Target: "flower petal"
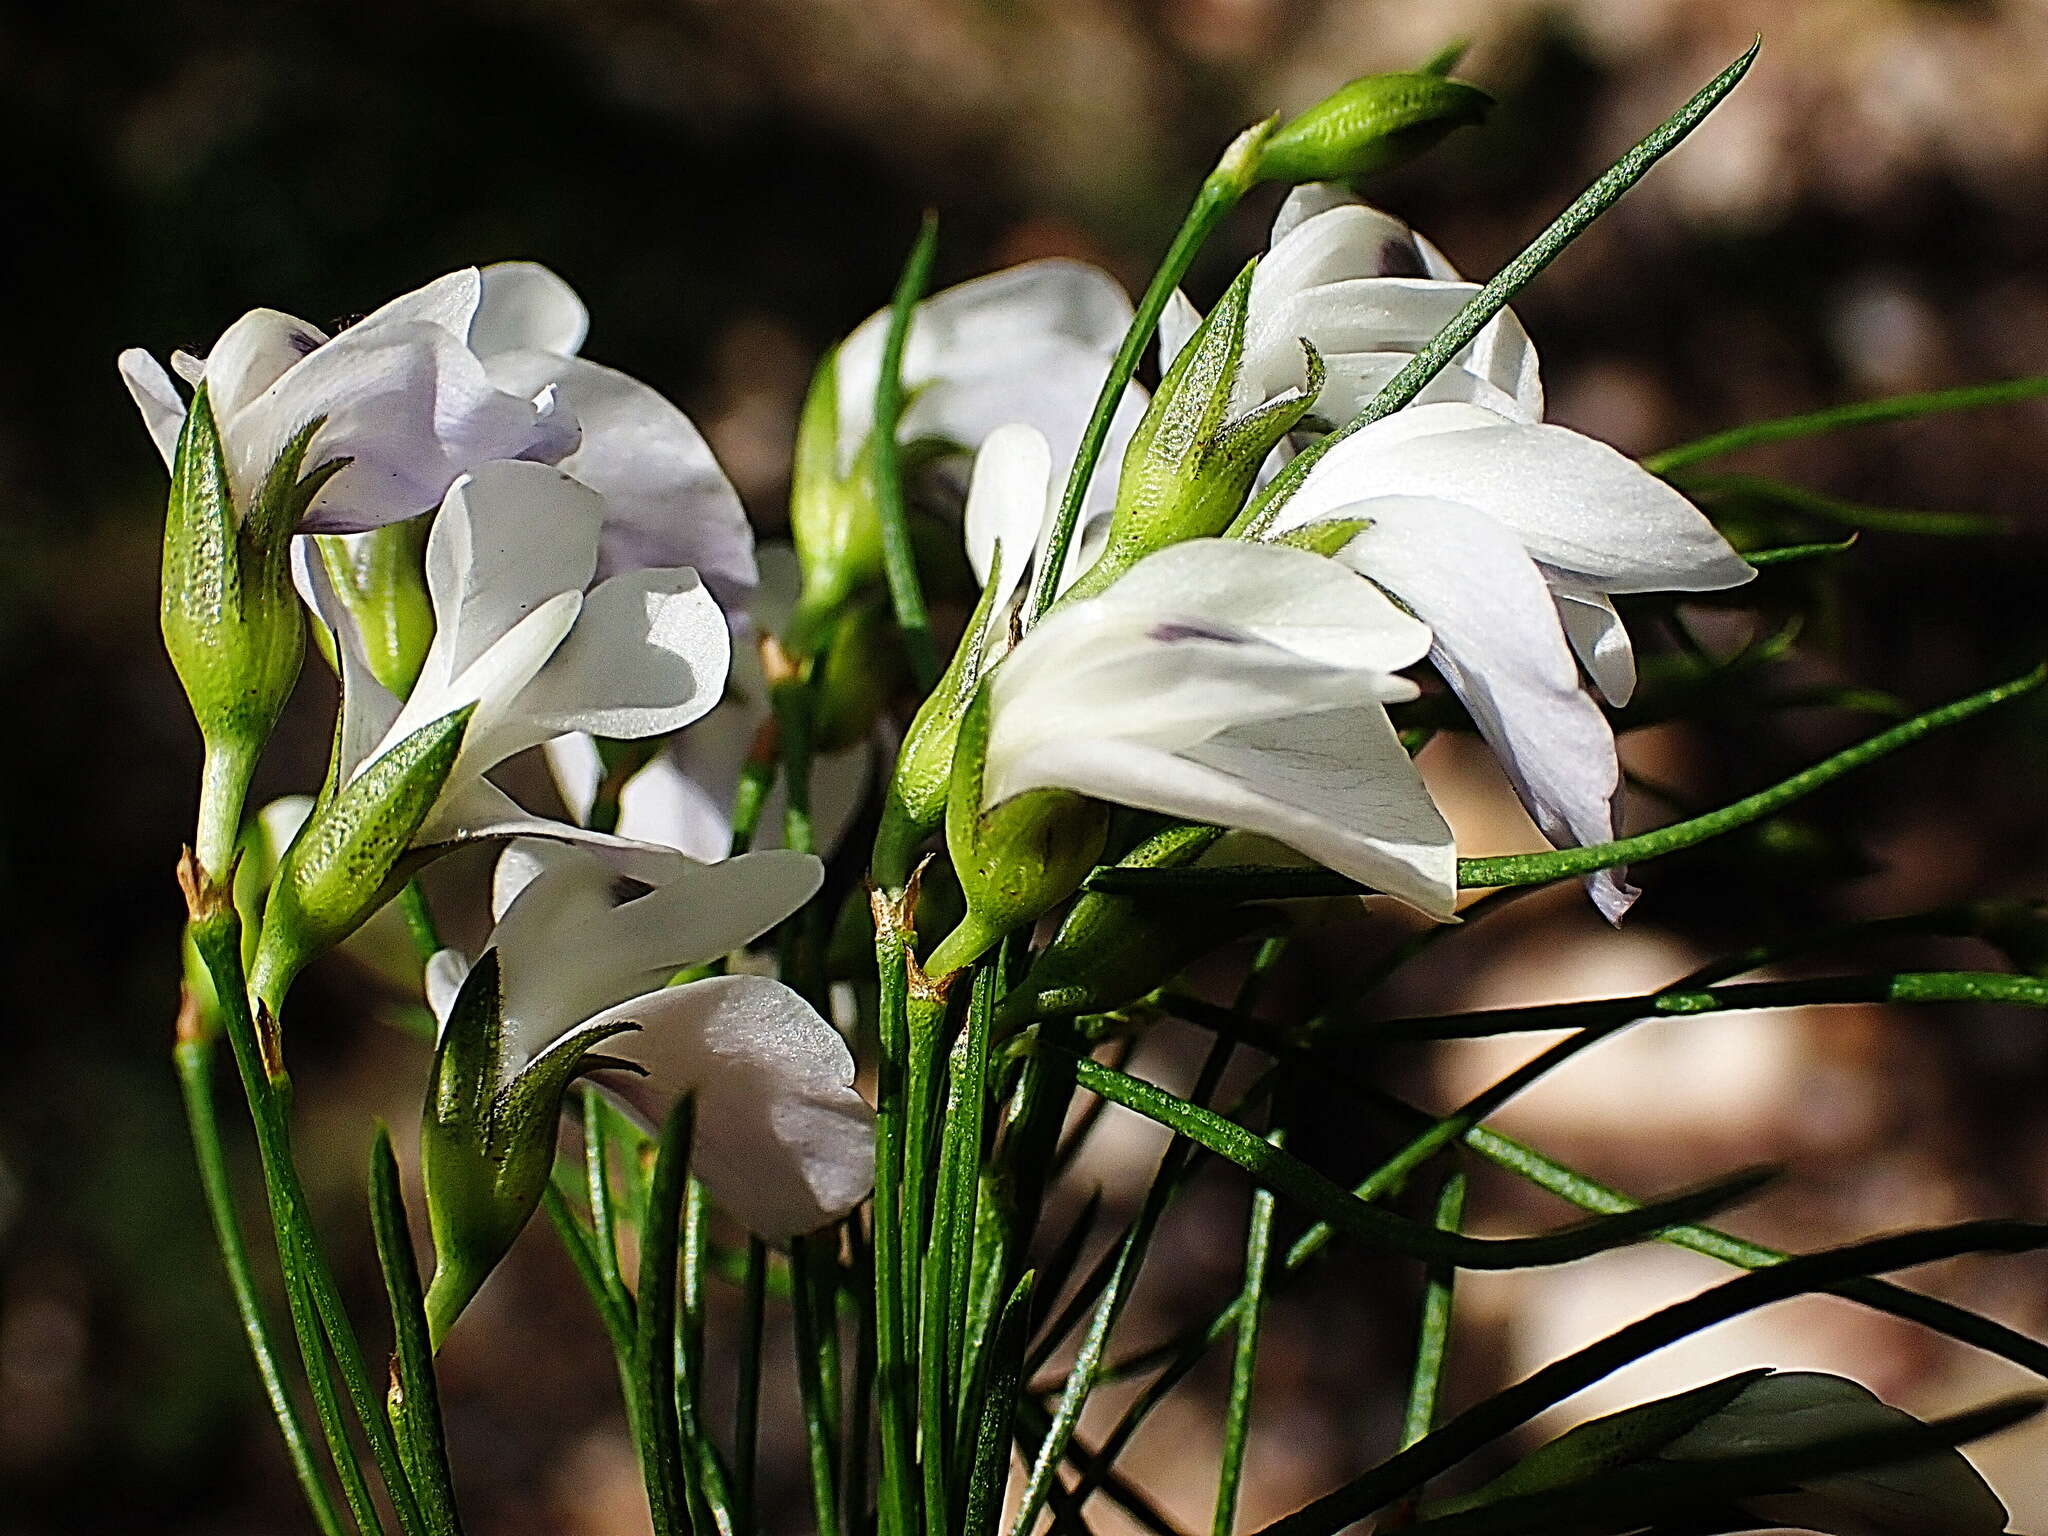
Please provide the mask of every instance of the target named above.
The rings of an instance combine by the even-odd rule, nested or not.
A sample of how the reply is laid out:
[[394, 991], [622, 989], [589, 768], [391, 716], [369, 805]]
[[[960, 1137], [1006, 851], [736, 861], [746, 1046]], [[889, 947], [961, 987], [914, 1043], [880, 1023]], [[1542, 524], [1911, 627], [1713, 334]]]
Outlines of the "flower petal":
[[480, 272], [474, 266], [456, 270], [393, 299], [357, 322], [351, 329], [360, 332], [419, 323], [434, 325], [466, 343], [479, 306], [483, 286]]
[[210, 401], [217, 421], [227, 422], [279, 380], [283, 374], [328, 341], [325, 334], [305, 321], [272, 309], [256, 309], [244, 315], [225, 331], [202, 363]]
[[1630, 703], [1637, 681], [1637, 667], [1631, 639], [1611, 599], [1606, 594], [1553, 576], [1550, 584], [1565, 633], [1581, 663], [1604, 699], [1619, 709]]
[[654, 992], [624, 1003], [604, 1016], [641, 1026], [609, 1042], [605, 1052], [642, 1065], [647, 1076], [602, 1073], [599, 1080], [651, 1125], [659, 1124], [679, 1095], [696, 1098], [692, 1168], [720, 1204], [749, 1229], [774, 1242], [817, 1229], [843, 1215], [864, 1199], [873, 1183], [873, 1112], [853, 1087], [854, 1059], [835, 1030], [792, 990], [767, 978], [728, 975]]
[[614, 370], [556, 353], [526, 350], [492, 356], [489, 374], [503, 388], [529, 397], [552, 385], [581, 430], [580, 446], [558, 466], [605, 497], [606, 508], [597, 564], [599, 577], [636, 569], [688, 566], [698, 570], [725, 606], [742, 607], [756, 580], [752, 531], [738, 496], [699, 431], [683, 413], [652, 387]]
[[544, 265], [512, 260], [484, 267], [480, 273], [480, 291], [475, 313], [466, 333], [470, 347], [486, 360], [500, 353], [529, 349], [573, 357], [580, 349], [588, 330], [588, 312], [570, 285]]
[[186, 413], [186, 406], [170, 376], [156, 359], [143, 349], [129, 348], [120, 353], [117, 363], [120, 374], [143, 418], [145, 425], [167, 468], [173, 464]]
[[987, 437], [976, 454], [964, 512], [964, 539], [969, 562], [979, 583], [987, 584], [997, 545], [1002, 547], [1001, 585], [991, 611], [1005, 614], [1010, 599], [1030, 568], [1051, 497], [1052, 453], [1044, 435], [1029, 425], [1014, 423], [997, 428]]
[[[1583, 689], [1549, 589], [1513, 534], [1483, 515], [1451, 502], [1381, 497], [1350, 509], [1372, 524], [1347, 545], [1340, 558], [1397, 596], [1433, 633], [1432, 661], [1464, 703], [1544, 835], [1558, 846], [1609, 841], [1614, 835], [1613, 805], [1621, 782], [1613, 737], [1604, 716]], [[1632, 897], [1618, 874], [1604, 872], [1590, 884], [1595, 901], [1611, 919], [1618, 919]]]

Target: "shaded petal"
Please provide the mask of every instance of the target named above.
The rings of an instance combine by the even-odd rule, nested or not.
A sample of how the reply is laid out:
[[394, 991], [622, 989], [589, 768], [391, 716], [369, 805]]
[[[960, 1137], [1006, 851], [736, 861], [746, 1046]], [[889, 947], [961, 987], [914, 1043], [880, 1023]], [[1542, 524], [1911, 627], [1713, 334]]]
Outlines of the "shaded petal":
[[446, 852], [462, 847], [500, 844], [517, 837], [570, 844], [590, 850], [620, 874], [649, 886], [669, 876], [678, 850], [595, 831], [530, 813], [486, 778], [474, 777], [450, 785], [413, 842], [415, 848]]
[[471, 966], [465, 955], [453, 949], [441, 949], [429, 958], [424, 969], [423, 981], [425, 1000], [438, 1025], [445, 1026]]
[[335, 749], [340, 782], [350, 781], [399, 717], [403, 703], [379, 682], [368, 662], [362, 636], [354, 618], [335, 593], [324, 564], [311, 537], [294, 538], [289, 557], [295, 587], [314, 615], [333, 637], [341, 688]]
[[317, 328], [297, 318], [272, 309], [256, 309], [244, 315], [224, 332], [201, 365], [217, 421], [227, 422], [266, 391], [285, 374], [329, 339]]
[[1203, 315], [1181, 290], [1175, 289], [1169, 298], [1159, 321], [1157, 342], [1159, 374], [1163, 377], [1170, 369], [1200, 326]]
[[732, 645], [724, 617], [693, 570], [633, 571], [602, 583], [584, 599], [575, 627], [507, 712], [502, 737], [492, 742], [493, 761], [572, 730], [625, 741], [679, 730], [711, 709], [721, 698]]
[[187, 407], [170, 376], [156, 359], [143, 349], [130, 347], [118, 356], [117, 367], [167, 468], [172, 466]]
[[854, 1059], [835, 1030], [792, 990], [767, 978], [727, 975], [635, 997], [601, 1017], [641, 1026], [607, 1044], [606, 1052], [642, 1065], [646, 1077], [606, 1072], [599, 1079], [650, 1125], [658, 1125], [679, 1096], [693, 1093], [696, 1113], [692, 1168], [722, 1207], [758, 1235], [776, 1242], [816, 1229], [844, 1215], [864, 1198], [873, 1184], [873, 1113], [853, 1087]]
[[1630, 703], [1637, 681], [1637, 667], [1631, 639], [1611, 599], [1605, 593], [1553, 578], [1550, 585], [1565, 632], [1580, 662], [1605, 700], [1619, 709]]
[[[1313, 409], [1313, 418], [1335, 428], [1360, 413], [1413, 357], [1413, 353], [1398, 351], [1324, 353], [1327, 382]], [[1469, 367], [1454, 363], [1438, 372], [1419, 392], [1413, 404], [1470, 403], [1511, 419], [1526, 419], [1516, 399]]]
[[570, 285], [547, 267], [532, 262], [512, 261], [490, 265], [480, 270], [480, 295], [466, 335], [472, 349], [487, 360], [500, 353], [529, 349], [568, 356], [578, 353], [588, 330], [588, 312]]
[[964, 535], [967, 555], [977, 581], [986, 586], [998, 544], [1003, 547], [1002, 582], [991, 611], [1002, 614], [1032, 563], [1052, 496], [1052, 452], [1044, 436], [1032, 426], [1014, 423], [996, 428], [987, 438], [976, 455], [964, 513]]
[[1449, 831], [1382, 709], [1377, 706], [1282, 716], [1226, 730], [1194, 747], [1171, 753], [1116, 739], [1048, 739], [1009, 771], [1012, 792], [1035, 787], [1062, 787], [1124, 805], [1265, 834], [1335, 870], [1443, 920], [1452, 916], [1455, 899], [1455, 848]]
[[[1583, 688], [1543, 576], [1512, 534], [1481, 514], [1452, 503], [1382, 497], [1351, 509], [1373, 523], [1346, 547], [1341, 558], [1395, 594], [1433, 633], [1432, 661], [1468, 709], [1543, 834], [1557, 846], [1606, 842], [1614, 836], [1613, 806], [1620, 782], [1614, 739], [1605, 718]], [[1618, 919], [1634, 895], [1615, 872], [1603, 872], [1588, 882], [1596, 903], [1611, 920]]]
[[454, 271], [393, 299], [359, 321], [351, 330], [364, 333], [382, 327], [420, 323], [433, 325], [466, 343], [479, 306], [483, 286], [481, 274], [475, 266]]

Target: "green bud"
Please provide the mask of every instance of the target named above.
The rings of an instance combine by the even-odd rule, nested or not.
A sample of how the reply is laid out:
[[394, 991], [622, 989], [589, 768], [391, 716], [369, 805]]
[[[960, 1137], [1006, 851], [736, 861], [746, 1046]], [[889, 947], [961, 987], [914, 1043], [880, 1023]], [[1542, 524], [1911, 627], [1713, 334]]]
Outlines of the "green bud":
[[322, 535], [314, 540], [337, 598], [354, 620], [371, 673], [383, 687], [401, 699], [410, 695], [434, 634], [435, 620], [425, 577], [424, 552], [432, 518], [423, 515], [354, 536]]
[[1293, 183], [1346, 180], [1391, 168], [1423, 153], [1456, 128], [1481, 122], [1493, 104], [1490, 95], [1467, 83], [1426, 71], [1369, 75], [1352, 81], [1275, 131], [1265, 144], [1257, 166], [1260, 179]]
[[815, 374], [799, 420], [790, 494], [790, 530], [802, 577], [802, 592], [783, 640], [793, 656], [805, 660], [818, 649], [844, 605], [863, 588], [879, 581], [883, 574], [882, 528], [872, 473], [872, 441], [863, 446], [851, 471], [842, 477], [839, 467], [839, 424], [837, 351], [826, 356]]
[[1307, 381], [1302, 389], [1285, 393], [1233, 418], [1230, 401], [1241, 371], [1253, 265], [1248, 265], [1207, 317], [1166, 374], [1126, 452], [1112, 522], [1102, 554], [1065, 594], [1075, 601], [1096, 594], [1146, 555], [1175, 542], [1220, 534], [1239, 513], [1261, 463], [1312, 406], [1326, 376], [1319, 354], [1304, 341]]
[[466, 978], [438, 1040], [421, 1129], [421, 1163], [437, 1265], [425, 1303], [431, 1340], [436, 1348], [531, 1217], [545, 1189], [554, 1160], [557, 1125], [566, 1088], [579, 1074], [597, 1065], [617, 1067], [625, 1064], [589, 1054], [602, 1041], [636, 1027], [628, 1023], [573, 1030], [528, 1064], [508, 1055], [497, 952], [487, 951]]
[[204, 382], [194, 392], [174, 458], [166, 515], [160, 619], [164, 641], [201, 733], [206, 755], [197, 849], [202, 866], [216, 882], [227, 877], [250, 773], [297, 678], [304, 651], [304, 623], [289, 575], [289, 539], [313, 493], [347, 461], [333, 460], [301, 478], [305, 452], [320, 421], [311, 422], [285, 447], [248, 508], [235, 506], [224, 453]]
[[411, 874], [405, 855], [444, 787], [475, 706], [471, 704], [417, 729], [321, 802], [284, 855], [268, 899], [250, 977], [252, 994], [275, 1019], [290, 985], [309, 961], [356, 930]]
[[[1165, 984], [1202, 954], [1275, 922], [1271, 909], [1254, 905], [1226, 906], [1164, 902], [1084, 890], [1068, 912], [1052, 942], [1037, 957], [1023, 981], [1005, 996], [998, 1020], [1007, 1029], [1033, 1021], [1108, 1012], [1127, 1006]], [[1171, 869], [1193, 864], [1222, 835], [1219, 828], [1177, 823], [1144, 840], [1118, 861], [1118, 867]]]
[[997, 545], [988, 578], [950, 664], [919, 709], [906, 732], [885, 795], [871, 865], [874, 877], [887, 891], [900, 891], [910, 876], [918, 848], [945, 820], [961, 719], [980, 682], [996, 622], [995, 597], [1001, 588], [1004, 550]]
[[841, 615], [813, 677], [814, 747], [821, 752], [841, 751], [866, 737], [902, 679], [904, 654], [891, 615], [882, 603], [873, 599], [859, 603]]
[[1007, 934], [1036, 920], [1075, 892], [1100, 855], [1108, 828], [1108, 806], [1064, 789], [1034, 789], [985, 810], [982, 805], [990, 706], [988, 689], [979, 688], [960, 721], [946, 812], [947, 847], [967, 905], [965, 918], [925, 961], [925, 971], [936, 980], [970, 963]]

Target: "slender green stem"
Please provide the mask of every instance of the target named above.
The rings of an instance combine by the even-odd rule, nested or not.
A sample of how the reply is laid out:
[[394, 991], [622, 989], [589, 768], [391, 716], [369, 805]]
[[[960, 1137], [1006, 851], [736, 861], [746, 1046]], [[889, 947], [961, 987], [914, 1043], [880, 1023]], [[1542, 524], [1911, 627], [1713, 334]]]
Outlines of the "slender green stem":
[[2022, 1253], [2048, 1247], [2048, 1224], [2013, 1221], [1979, 1221], [1923, 1230], [1827, 1250], [1739, 1276], [1657, 1311], [1537, 1370], [1524, 1380], [1465, 1411], [1439, 1429], [1328, 1495], [1263, 1529], [1259, 1536], [1326, 1536], [1361, 1520], [1566, 1398], [1637, 1359], [1716, 1324], [1777, 1301], [1822, 1290], [1834, 1284], [1970, 1253]]
[[[590, 1298], [623, 1372], [629, 1368], [632, 1355], [634, 1324], [631, 1298], [627, 1298], [623, 1309], [606, 1286], [591, 1235], [583, 1226], [557, 1182], [551, 1182], [543, 1193], [543, 1207]], [[627, 1394], [627, 1412], [634, 1412], [633, 1392]]]
[[602, 1283], [617, 1305], [624, 1306], [627, 1298], [619, 1260], [617, 1236], [617, 1216], [609, 1170], [609, 1159], [613, 1114], [608, 1101], [594, 1084], [586, 1084], [583, 1091], [583, 1119], [585, 1178], [592, 1225], [592, 1253]]
[[397, 1165], [387, 1128], [380, 1124], [373, 1144], [369, 1190], [375, 1240], [392, 1321], [394, 1345], [388, 1412], [405, 1464], [434, 1536], [460, 1536], [461, 1528], [443, 1427], [433, 1352]]
[[283, 1268], [287, 1303], [314, 1407], [333, 1459], [342, 1491], [358, 1530], [366, 1536], [380, 1536], [385, 1530], [368, 1478], [350, 1436], [346, 1407], [320, 1326], [317, 1307], [304, 1274], [302, 1261], [296, 1256]]
[[643, 1222], [633, 1350], [633, 1376], [643, 1395], [640, 1452], [655, 1536], [680, 1536], [691, 1529], [684, 1481], [687, 1476], [676, 1397], [675, 1341], [678, 1318], [678, 1274], [681, 1218], [693, 1125], [693, 1102], [685, 1097], [669, 1115], [662, 1132], [650, 1197]]
[[[1690, 495], [1731, 494], [1759, 499], [1856, 529], [1936, 537], [1968, 537], [2000, 533], [2010, 526], [2005, 520], [1991, 515], [1870, 506], [1766, 477], [1735, 474], [1687, 475], [1675, 481]], [[1848, 540], [1840, 543], [1804, 546], [1816, 552], [1829, 553], [1849, 548]], [[1744, 558], [1754, 565], [1766, 564], [1765, 552], [1745, 552]], [[1794, 554], [1779, 550], [1777, 559], [1794, 558]]]
[[1808, 413], [1746, 424], [1653, 454], [1643, 460], [1644, 467], [1660, 474], [1764, 444], [1829, 433], [1848, 428], [1910, 420], [1938, 414], [2018, 402], [2048, 395], [2048, 374], [1846, 404]]
[[[793, 1310], [798, 1388], [805, 1422], [807, 1454], [813, 1497], [813, 1513], [817, 1536], [837, 1536], [842, 1529], [836, 1480], [835, 1449], [837, 1443], [836, 1410], [821, 1363], [824, 1336], [837, 1330], [829, 1290], [819, 1272], [823, 1255], [813, 1250], [814, 1238], [795, 1238], [790, 1249], [794, 1289]], [[855, 1440], [850, 1454], [865, 1459], [866, 1444]]]
[[[249, 1008], [241, 956], [239, 919], [223, 891], [192, 919], [189, 932], [211, 976], [250, 1109], [280, 1256], [307, 1371], [316, 1380], [324, 1368], [318, 1334], [325, 1330], [356, 1418], [367, 1440], [397, 1517], [407, 1536], [424, 1536], [425, 1527], [359, 1346], [348, 1323], [334, 1276], [317, 1242], [304, 1189], [291, 1153], [287, 1111], [289, 1080], [272, 1051], [266, 1052]], [[352, 1459], [352, 1452], [331, 1446], [339, 1459]], [[309, 1302], [316, 1316], [305, 1313]]]
[[305, 1426], [285, 1380], [276, 1343], [254, 1279], [231, 1188], [212, 1088], [213, 1037], [209, 1034], [182, 1035], [175, 1046], [174, 1057], [204, 1195], [242, 1329], [293, 1470], [323, 1536], [343, 1536], [343, 1521], [321, 1471]]
[[421, 883], [415, 879], [406, 883], [400, 890], [397, 903], [416, 953], [422, 962], [429, 960], [444, 947]]
[[1043, 615], [1053, 602], [1089, 489], [1119, 407], [1168, 304], [1207, 239], [1255, 182], [1259, 149], [1276, 124], [1276, 118], [1251, 128], [1233, 141], [1203, 183], [1166, 254], [1135, 309], [1133, 319], [1110, 366], [1071, 465], [1055, 523], [1038, 562], [1025, 612], [1027, 624]]
[[1259, 537], [1318, 460], [1344, 438], [1406, 406], [1522, 289], [1698, 125], [1741, 80], [1756, 57], [1760, 39], [1590, 185], [1534, 241], [1478, 291], [1438, 333], [1379, 392], [1358, 415], [1296, 456], [1231, 530], [1239, 537]]
[[[2037, 668], [2020, 677], [1927, 712], [1862, 741], [1770, 787], [1713, 812], [1643, 834], [1606, 843], [1547, 852], [1458, 860], [1458, 884], [1467, 888], [1500, 887], [1546, 883], [1682, 851], [1771, 814], [1855, 770], [1946, 727], [1959, 723], [2038, 688], [2048, 677], [2048, 669]], [[1169, 893], [1213, 899], [1254, 900], [1361, 893], [1362, 886], [1330, 871], [1239, 867], [1176, 870], [1101, 866], [1085, 882], [1087, 889], [1120, 893]]]
[[915, 307], [928, 287], [937, 243], [937, 214], [927, 211], [893, 296], [874, 399], [874, 476], [876, 501], [881, 522], [884, 570], [895, 615], [920, 693], [928, 693], [940, 674], [941, 665], [933, 638], [907, 522], [898, 437], [904, 395], [900, 364]]
[[[1230, 1536], [1234, 1528], [1247, 1450], [1258, 1346], [1266, 1291], [1275, 1199], [1270, 1189], [1254, 1189], [1247, 1231], [1243, 1279], [1236, 1310], [1236, 1331], [1219, 1463], [1217, 1490], [1211, 1526], [1212, 1536]], [[1267, 1138], [1279, 1146], [1283, 1133], [1276, 1128]]]
[[903, 1253], [907, 1219], [900, 1193], [905, 1143], [906, 1071], [909, 1046], [907, 1015], [906, 939], [891, 923], [877, 927], [880, 1056], [876, 1108], [876, 1177], [873, 1203], [876, 1382], [881, 1441], [880, 1536], [909, 1536], [916, 1530], [912, 1418], [915, 1395], [909, 1373]]
[[1022, 1393], [1022, 1364], [1027, 1337], [1034, 1277], [1029, 1271], [1020, 1280], [1001, 1311], [991, 1346], [991, 1365], [978, 1406], [977, 1427], [960, 1536], [991, 1536], [999, 1524], [1016, 1408]]
[[[1431, 1265], [1426, 1278], [1415, 1363], [1406, 1404], [1400, 1445], [1403, 1450], [1424, 1438], [1434, 1429], [1439, 1391], [1452, 1320], [1455, 1270], [1443, 1265]], [[1434, 1223], [1442, 1231], [1454, 1232], [1459, 1229], [1464, 1208], [1466, 1184], [1464, 1175], [1453, 1173], [1445, 1182], [1436, 1204]]]

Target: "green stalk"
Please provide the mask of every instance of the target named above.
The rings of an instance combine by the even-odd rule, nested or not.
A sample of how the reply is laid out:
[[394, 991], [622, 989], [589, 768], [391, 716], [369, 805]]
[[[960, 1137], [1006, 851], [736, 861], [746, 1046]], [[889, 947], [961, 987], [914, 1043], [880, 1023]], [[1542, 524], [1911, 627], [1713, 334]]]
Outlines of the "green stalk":
[[375, 1241], [391, 1315], [394, 1345], [387, 1409], [406, 1467], [435, 1536], [460, 1536], [461, 1528], [442, 1422], [438, 1388], [421, 1287], [399, 1177], [388, 1129], [379, 1123], [372, 1150], [369, 1195]]
[[1122, 398], [1157, 330], [1162, 313], [1209, 236], [1255, 183], [1259, 150], [1279, 120], [1274, 118], [1245, 131], [1227, 149], [1202, 184], [1178, 232], [1135, 309], [1133, 319], [1117, 351], [1075, 453], [1056, 520], [1036, 568], [1025, 612], [1027, 625], [1043, 615], [1055, 597], [1088, 490]]
[[[1243, 1280], [1236, 1307], [1236, 1331], [1219, 1464], [1218, 1482], [1211, 1528], [1213, 1536], [1231, 1536], [1235, 1521], [1246, 1453], [1259, 1338], [1267, 1281], [1275, 1198], [1269, 1189], [1254, 1189], [1247, 1231]], [[1277, 1128], [1268, 1137], [1277, 1146], [1283, 1135]]]
[[323, 1536], [343, 1536], [343, 1522], [324, 1479], [302, 1419], [286, 1385], [276, 1343], [257, 1290], [232, 1192], [212, 1089], [213, 1036], [209, 1033], [186, 1033], [182, 1029], [173, 1054], [206, 1204], [245, 1338], [297, 1480]]
[[1846, 404], [1798, 415], [1745, 424], [1652, 454], [1642, 461], [1647, 470], [1662, 475], [1686, 466], [1765, 444], [1824, 434], [1849, 428], [1917, 419], [1938, 414], [2018, 402], [2048, 395], [2048, 374]]
[[283, 1272], [287, 1302], [315, 1410], [335, 1463], [342, 1492], [359, 1530], [368, 1536], [387, 1530], [349, 1431], [345, 1404], [318, 1320], [317, 1308], [297, 1258]]
[[[835, 1478], [834, 1451], [837, 1440], [834, 1407], [820, 1364], [825, 1333], [837, 1330], [830, 1298], [818, 1272], [819, 1266], [810, 1238], [796, 1238], [791, 1245], [794, 1335], [800, 1401], [805, 1421], [807, 1454], [812, 1488], [816, 1536], [838, 1536], [842, 1528]], [[865, 1460], [865, 1439], [851, 1441], [852, 1456]]]
[[767, 1251], [762, 1239], [749, 1233], [742, 1276], [741, 1330], [734, 1409], [734, 1454], [732, 1489], [735, 1526], [743, 1531], [755, 1528], [755, 1489], [759, 1426], [760, 1382], [765, 1323]]
[[909, 1374], [903, 1247], [907, 1235], [901, 1188], [905, 1136], [905, 1072], [908, 1049], [906, 939], [890, 922], [877, 929], [880, 1055], [876, 1117], [876, 1175], [873, 1201], [876, 1380], [881, 1443], [881, 1471], [878, 1515], [880, 1536], [911, 1536], [917, 1528], [914, 1503], [913, 1392]]
[[631, 1307], [619, 1261], [617, 1238], [617, 1214], [609, 1172], [609, 1154], [612, 1141], [613, 1113], [608, 1100], [594, 1084], [586, 1084], [583, 1093], [583, 1115], [585, 1176], [592, 1226], [590, 1253], [595, 1262], [596, 1273], [615, 1310], [622, 1312]]
[[1761, 44], [1761, 38], [1589, 186], [1524, 250], [1485, 284], [1355, 417], [1296, 456], [1233, 525], [1229, 536], [1260, 538], [1317, 461], [1348, 436], [1406, 406], [1532, 280], [1702, 122], [1746, 74]]
[[928, 287], [937, 241], [937, 216], [927, 211], [893, 296], [874, 399], [874, 479], [885, 574], [894, 612], [920, 693], [928, 693], [940, 675], [941, 665], [933, 638], [907, 522], [898, 435], [903, 403], [901, 362], [914, 308]]
[[[1405, 1449], [1426, 1437], [1435, 1426], [1437, 1401], [1452, 1318], [1455, 1270], [1443, 1265], [1429, 1266], [1418, 1333], [1417, 1353], [1405, 1409], [1400, 1448]], [[1440, 1231], [1455, 1232], [1460, 1228], [1465, 1200], [1466, 1182], [1463, 1174], [1452, 1174], [1445, 1182], [1435, 1206], [1434, 1223]]]
[[655, 1536], [680, 1536], [693, 1530], [684, 1483], [686, 1472], [676, 1396], [675, 1339], [679, 1317], [677, 1287], [681, 1215], [693, 1127], [693, 1102], [684, 1097], [667, 1118], [661, 1135], [651, 1194], [643, 1224], [632, 1361], [634, 1378], [644, 1395], [639, 1450]]
[[[318, 1334], [326, 1331], [356, 1418], [362, 1428], [405, 1536], [426, 1536], [425, 1527], [358, 1344], [349, 1325], [334, 1276], [318, 1246], [304, 1189], [291, 1153], [286, 1109], [290, 1086], [272, 1039], [267, 1051], [249, 1008], [242, 962], [239, 918], [224, 890], [202, 888], [195, 879], [190, 885], [192, 939], [213, 983], [250, 1110], [294, 1322], [310, 1378], [325, 1370]], [[354, 1460], [344, 1435], [336, 1464]]]

